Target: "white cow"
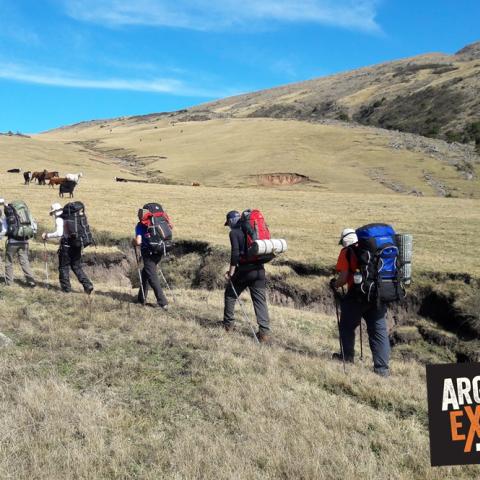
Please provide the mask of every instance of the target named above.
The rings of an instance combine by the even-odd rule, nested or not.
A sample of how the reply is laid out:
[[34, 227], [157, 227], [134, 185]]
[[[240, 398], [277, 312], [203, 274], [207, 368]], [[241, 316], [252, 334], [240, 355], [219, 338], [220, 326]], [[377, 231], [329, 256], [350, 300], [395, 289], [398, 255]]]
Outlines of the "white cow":
[[65, 175], [65, 178], [68, 180], [73, 181], [76, 183], [78, 183], [80, 178], [84, 175], [82, 174], [84, 173], [80, 172], [76, 174], [74, 174], [70, 173]]

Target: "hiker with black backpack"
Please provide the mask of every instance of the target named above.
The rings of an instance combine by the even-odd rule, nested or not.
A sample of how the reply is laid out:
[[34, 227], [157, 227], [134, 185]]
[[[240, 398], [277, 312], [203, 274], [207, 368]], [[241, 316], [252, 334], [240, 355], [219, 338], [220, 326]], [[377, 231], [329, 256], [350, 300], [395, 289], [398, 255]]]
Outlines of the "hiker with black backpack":
[[401, 276], [399, 272], [399, 253], [395, 238], [395, 232], [391, 226], [382, 224], [370, 224], [356, 230], [349, 228], [343, 230], [339, 242], [343, 247], [339, 255], [336, 267], [338, 276], [329, 281], [335, 295], [339, 295], [337, 290], [347, 285], [347, 293], [340, 299], [341, 311], [339, 326], [341, 345], [341, 353], [335, 353], [332, 358], [353, 363], [354, 357], [355, 329], [361, 325], [362, 317], [366, 322], [370, 348], [372, 353], [375, 373], [382, 376], [389, 376], [389, 367], [390, 345], [386, 322], [387, 304], [403, 299], [404, 293]]
[[231, 245], [230, 266], [225, 275], [227, 283], [224, 296], [224, 315], [222, 326], [227, 332], [233, 329], [235, 304], [244, 290], [248, 288], [250, 292], [259, 329], [255, 335], [259, 343], [268, 343], [270, 339], [270, 322], [266, 296], [266, 278], [264, 264], [274, 257], [273, 253], [262, 255], [254, 255], [251, 248], [256, 240], [270, 240], [270, 234], [262, 213], [257, 210], [245, 210], [242, 215], [237, 211], [227, 212], [225, 225], [230, 228], [229, 236]]
[[22, 201], [14, 201], [7, 203], [4, 199], [0, 199], [0, 209], [3, 205], [5, 215], [1, 217], [0, 233], [0, 237], [7, 236], [5, 255], [5, 285], [12, 285], [14, 280], [13, 269], [13, 262], [15, 257], [17, 257], [26, 279], [26, 282], [29, 287], [35, 287], [36, 283], [29, 261], [29, 240], [35, 236], [37, 229], [37, 225], [26, 204]]
[[92, 283], [85, 273], [82, 267], [82, 250], [93, 243], [93, 239], [85, 213], [85, 208], [82, 202], [70, 202], [63, 207], [58, 203], [52, 204], [49, 214], [55, 217], [55, 222], [56, 230], [50, 233], [44, 232], [41, 237], [45, 241], [52, 239], [60, 238], [60, 246], [58, 251], [59, 267], [59, 278], [61, 290], [66, 293], [71, 292], [70, 273], [70, 267], [82, 285], [84, 290], [89, 296], [94, 288]]
[[[135, 228], [135, 237], [132, 242], [134, 248], [139, 274], [140, 286], [137, 298], [137, 303], [146, 304], [149, 286], [151, 286], [154, 292], [158, 306], [166, 312], [168, 309], [168, 301], [160, 284], [157, 270], [162, 259], [172, 247], [172, 231], [173, 227], [170, 218], [161, 205], [157, 203], [148, 203], [138, 210], [138, 222]], [[139, 246], [143, 262], [143, 268], [140, 273], [139, 258], [136, 251]]]

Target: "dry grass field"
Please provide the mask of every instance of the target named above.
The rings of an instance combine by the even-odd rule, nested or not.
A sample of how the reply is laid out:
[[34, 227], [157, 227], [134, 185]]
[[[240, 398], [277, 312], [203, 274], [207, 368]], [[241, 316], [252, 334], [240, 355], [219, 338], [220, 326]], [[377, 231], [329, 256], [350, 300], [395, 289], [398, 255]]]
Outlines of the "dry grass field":
[[[131, 236], [136, 220], [136, 210], [144, 203], [155, 200], [162, 203], [174, 220], [176, 239], [205, 241], [213, 245], [227, 246], [228, 236], [223, 224], [225, 213], [232, 209], [242, 210], [254, 206], [264, 210], [274, 236], [288, 238], [290, 249], [285, 258], [295, 261], [324, 267], [333, 265], [338, 251], [337, 239], [340, 231], [347, 226], [357, 226], [375, 221], [391, 223], [400, 231], [413, 233], [415, 237], [415, 268], [417, 272], [467, 273], [476, 277], [480, 276], [480, 259], [471, 251], [479, 246], [480, 216], [478, 200], [394, 195], [388, 194], [335, 193], [314, 190], [263, 188], [214, 188], [151, 184], [117, 183], [113, 179], [117, 166], [100, 162], [68, 145], [72, 150], [56, 150], [57, 143], [41, 142], [6, 138], [7, 142], [21, 143], [11, 150], [12, 157], [25, 143], [34, 142], [36, 148], [26, 152], [29, 157], [9, 162], [9, 166], [21, 164], [25, 168], [58, 168], [62, 173], [81, 171], [85, 172], [75, 192], [75, 198], [85, 203], [91, 224], [98, 232], [109, 232], [113, 237], [121, 238]], [[24, 187], [22, 174], [0, 173], [0, 194], [7, 199], [22, 198], [32, 206], [33, 213], [42, 226], [53, 228], [53, 222], [48, 213], [50, 204], [58, 199], [58, 188], [33, 184]], [[44, 157], [37, 158], [45, 143], [49, 146]]]
[[250, 337], [248, 327], [240, 320], [237, 331], [229, 335], [214, 326], [220, 318], [222, 300], [220, 292], [176, 290], [178, 303], [168, 316], [154, 309], [129, 304], [130, 290], [99, 283], [92, 299], [81, 294], [61, 295], [55, 290], [38, 289], [33, 292], [16, 286], [2, 292], [0, 316], [2, 330], [12, 338], [15, 346], [2, 350], [0, 376], [1, 413], [0, 476], [6, 479], [32, 478], [49, 480], [106, 478], [271, 479], [285, 478], [324, 479], [352, 478], [371, 479], [472, 479], [480, 474], [478, 467], [430, 469], [429, 464], [424, 367], [395, 357], [392, 364], [394, 375], [386, 381], [371, 374], [369, 357], [343, 373], [341, 365], [328, 358], [337, 345], [334, 319], [325, 315], [286, 308], [270, 307], [276, 334], [272, 347], [257, 347]]
[[[369, 356], [343, 373], [341, 365], [329, 359], [338, 346], [335, 318], [318, 308], [302, 309], [271, 305], [274, 345], [257, 348], [238, 312], [238, 330], [229, 336], [216, 326], [222, 315], [222, 290], [189, 289], [180, 281], [190, 257], [177, 261], [175, 303], [169, 314], [132, 304], [133, 293], [123, 266], [89, 268], [97, 290], [90, 299], [79, 293], [64, 295], [57, 290], [53, 261], [50, 265], [50, 289], [45, 289], [41, 242], [31, 242], [34, 267], [41, 284], [36, 290], [0, 285], [0, 328], [14, 343], [0, 350], [0, 427], [0, 478], [77, 479], [279, 479], [470, 479], [480, 476], [478, 467], [430, 469], [429, 462], [424, 364], [404, 358], [400, 348], [393, 350], [392, 377], [387, 380], [372, 375]], [[143, 125], [127, 119], [89, 124], [56, 131], [30, 139], [0, 136], [0, 197], [26, 200], [42, 229], [54, 227], [47, 209], [58, 197], [58, 189], [33, 184], [24, 187], [22, 174], [6, 174], [8, 168], [84, 173], [74, 197], [86, 204], [88, 217], [100, 240], [98, 249], [88, 248], [88, 256], [102, 258], [120, 254], [118, 241], [132, 235], [138, 207], [149, 201], [160, 201], [174, 219], [176, 239], [186, 242], [200, 241], [220, 250], [227, 249], [228, 235], [223, 223], [225, 211], [256, 206], [264, 211], [274, 235], [288, 239], [289, 248], [280, 265], [267, 266], [272, 277], [288, 272], [286, 279], [295, 287], [310, 289], [327, 278], [314, 272], [333, 267], [338, 251], [338, 236], [341, 228], [377, 221], [391, 222], [399, 231], [414, 233], [414, 274], [437, 281], [458, 273], [480, 279], [479, 241], [480, 219], [478, 179], [464, 180], [451, 165], [420, 153], [389, 148], [388, 137], [371, 129], [266, 120], [193, 122], [171, 125], [167, 118]], [[242, 172], [257, 174], [292, 170], [320, 182], [277, 187], [260, 187]], [[424, 191], [425, 197], [396, 194], [370, 177], [370, 168], [383, 168], [389, 178]], [[422, 179], [423, 168], [454, 187], [463, 198], [440, 198]], [[112, 177], [144, 178], [149, 171], [179, 184], [199, 180], [202, 185], [116, 183]], [[315, 273], [301, 277], [288, 268], [297, 263]], [[56, 246], [48, 244], [48, 251], [52, 262]]]

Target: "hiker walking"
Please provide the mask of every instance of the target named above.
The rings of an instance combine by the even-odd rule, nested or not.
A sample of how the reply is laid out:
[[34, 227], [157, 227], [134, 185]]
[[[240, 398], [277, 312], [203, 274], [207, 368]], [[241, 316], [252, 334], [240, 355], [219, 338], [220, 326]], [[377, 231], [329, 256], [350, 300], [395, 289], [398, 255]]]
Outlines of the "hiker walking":
[[[347, 362], [354, 363], [355, 330], [361, 323], [362, 317], [366, 322], [370, 348], [373, 356], [374, 372], [382, 376], [389, 376], [389, 366], [390, 346], [386, 322], [387, 303], [382, 300], [380, 293], [370, 295], [374, 287], [365, 289], [366, 284], [362, 274], [362, 263], [365, 257], [362, 250], [359, 246], [357, 232], [351, 228], [347, 228], [342, 231], [339, 243], [343, 247], [340, 252], [336, 266], [337, 277], [330, 280], [330, 286], [338, 296], [337, 290], [346, 286], [348, 292], [340, 298], [341, 312], [339, 325], [341, 344], [344, 353], [334, 353], [333, 358]], [[369, 259], [375, 255], [365, 255]]]
[[138, 222], [135, 228], [135, 237], [132, 242], [135, 252], [137, 263], [139, 262], [137, 254], [137, 248], [140, 247], [140, 252], [143, 265], [140, 276], [141, 283], [137, 298], [138, 303], [145, 304], [148, 293], [149, 285], [153, 290], [159, 307], [166, 311], [168, 310], [168, 301], [160, 284], [157, 269], [161, 260], [166, 254], [171, 247], [172, 233], [172, 225], [170, 219], [160, 204], [154, 203], [144, 204], [144, 207], [138, 211]]
[[[248, 221], [237, 211], [229, 211], [226, 216], [225, 226], [230, 228], [229, 236], [231, 245], [230, 266], [224, 277], [228, 283], [225, 290], [224, 299], [224, 316], [222, 324], [227, 332], [233, 328], [235, 303], [243, 291], [248, 287], [251, 296], [259, 329], [256, 335], [258, 341], [263, 343], [270, 341], [270, 323], [266, 297], [266, 280], [264, 264], [261, 259], [248, 256], [247, 247], [247, 236], [242, 227], [242, 221]], [[261, 216], [261, 223], [266, 228], [263, 222], [263, 216], [257, 211], [252, 211]]]
[[41, 237], [45, 241], [58, 238], [60, 239], [60, 246], [58, 251], [59, 267], [59, 279], [61, 290], [66, 293], [71, 292], [70, 273], [70, 267], [82, 285], [85, 293], [90, 294], [94, 288], [92, 283], [85, 273], [82, 267], [82, 249], [93, 242], [84, 211], [84, 205], [80, 202], [72, 202], [63, 207], [58, 203], [52, 203], [49, 214], [55, 218], [55, 231], [50, 233], [44, 232]]
[[5, 281], [6, 285], [12, 285], [14, 280], [13, 267], [14, 258], [17, 257], [21, 267], [25, 276], [26, 282], [29, 287], [35, 287], [36, 283], [34, 277], [29, 261], [29, 240], [34, 237], [37, 230], [37, 224], [31, 215], [27, 206], [23, 201], [15, 201], [8, 204], [4, 199], [0, 199], [0, 208], [4, 207], [4, 216], [0, 213], [1, 218], [0, 237], [7, 236], [5, 251]]

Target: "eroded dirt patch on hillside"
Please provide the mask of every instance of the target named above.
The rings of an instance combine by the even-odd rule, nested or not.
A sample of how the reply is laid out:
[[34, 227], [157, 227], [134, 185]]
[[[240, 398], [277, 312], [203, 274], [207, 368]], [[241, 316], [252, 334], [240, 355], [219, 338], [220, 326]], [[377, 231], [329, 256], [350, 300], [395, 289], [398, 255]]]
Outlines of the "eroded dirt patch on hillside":
[[286, 186], [299, 184], [304, 183], [318, 183], [307, 176], [302, 174], [296, 173], [266, 173], [264, 174], [254, 175], [254, 177], [257, 181], [259, 185], [266, 186]]

